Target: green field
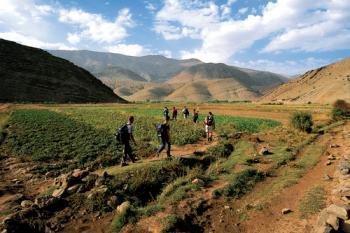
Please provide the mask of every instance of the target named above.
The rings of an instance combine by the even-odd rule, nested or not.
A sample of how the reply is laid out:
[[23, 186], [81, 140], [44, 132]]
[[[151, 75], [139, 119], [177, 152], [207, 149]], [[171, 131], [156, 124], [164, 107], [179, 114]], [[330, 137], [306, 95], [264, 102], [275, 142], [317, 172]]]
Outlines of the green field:
[[[82, 107], [68, 108], [52, 107], [46, 110], [30, 109], [20, 109], [13, 111], [8, 120], [8, 134], [2, 146], [2, 150], [9, 154], [17, 156], [25, 160], [41, 161], [43, 164], [50, 163], [50, 169], [62, 170], [70, 170], [80, 166], [108, 166], [117, 163], [122, 154], [122, 147], [117, 145], [114, 136], [116, 129], [126, 123], [129, 114], [135, 115], [135, 137], [138, 143], [135, 153], [140, 157], [147, 157], [153, 155], [158, 144], [158, 140], [154, 124], [162, 122], [162, 110], [133, 109], [114, 107]], [[216, 122], [219, 133], [228, 130], [251, 132], [257, 132], [268, 128], [280, 126], [279, 122], [271, 120], [254, 119], [229, 116], [216, 116]], [[171, 123], [171, 140], [173, 145], [182, 145], [194, 143], [205, 135], [202, 123], [193, 124], [190, 119], [184, 120], [179, 115], [179, 120]], [[44, 166], [40, 171], [44, 172], [49, 168]]]

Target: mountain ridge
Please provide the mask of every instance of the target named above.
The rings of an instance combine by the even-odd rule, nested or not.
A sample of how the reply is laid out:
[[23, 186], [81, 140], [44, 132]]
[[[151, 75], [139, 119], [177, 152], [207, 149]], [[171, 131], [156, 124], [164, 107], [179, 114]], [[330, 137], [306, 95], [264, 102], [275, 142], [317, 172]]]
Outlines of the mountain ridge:
[[22, 45], [8, 40], [0, 39], [0, 55], [2, 59], [0, 59], [0, 102], [48, 102], [65, 103], [72, 102], [76, 103], [95, 102], [125, 102], [125, 100], [114, 94], [112, 90], [106, 86], [87, 71], [64, 59], [53, 56], [49, 53], [40, 49]]

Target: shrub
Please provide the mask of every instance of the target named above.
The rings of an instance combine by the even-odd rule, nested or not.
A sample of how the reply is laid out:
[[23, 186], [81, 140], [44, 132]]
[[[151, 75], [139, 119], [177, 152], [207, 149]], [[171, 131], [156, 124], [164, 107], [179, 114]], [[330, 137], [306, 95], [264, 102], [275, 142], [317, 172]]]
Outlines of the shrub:
[[291, 126], [299, 130], [307, 132], [311, 132], [313, 124], [312, 116], [310, 113], [306, 112], [297, 112], [293, 113], [290, 119], [290, 122]]
[[344, 118], [345, 117], [350, 114], [350, 104], [343, 100], [338, 100], [333, 103], [333, 108], [331, 114], [332, 119], [335, 120], [340, 120]]

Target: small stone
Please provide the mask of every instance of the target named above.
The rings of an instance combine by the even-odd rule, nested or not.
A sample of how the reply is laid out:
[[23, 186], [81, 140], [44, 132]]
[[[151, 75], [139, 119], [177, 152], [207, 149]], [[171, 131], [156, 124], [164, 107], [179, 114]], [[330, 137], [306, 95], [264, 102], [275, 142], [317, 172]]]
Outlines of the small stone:
[[337, 231], [339, 228], [339, 218], [334, 215], [329, 215], [326, 221], [326, 223], [330, 225], [330, 227], [331, 225], [333, 229]]
[[67, 194], [71, 195], [72, 194], [76, 193], [80, 187], [80, 184], [75, 184], [77, 185], [74, 185], [68, 188], [67, 190]]
[[66, 190], [66, 188], [62, 187], [61, 188], [54, 190], [52, 194], [53, 197], [62, 197], [64, 194]]
[[346, 175], [349, 174], [350, 170], [350, 169], [346, 168], [345, 169], [341, 169], [340, 172], [342, 175]]
[[224, 205], [224, 209], [227, 210], [231, 209], [231, 207], [226, 205], [225, 207]]
[[105, 178], [103, 177], [98, 177], [95, 182], [95, 185], [96, 187], [101, 186], [104, 184], [105, 180]]
[[338, 217], [339, 218], [346, 220], [349, 219], [350, 206], [346, 205], [337, 205], [333, 204], [326, 208], [327, 213], [332, 214]]
[[198, 178], [197, 178], [193, 180], [192, 183], [198, 185], [202, 187], [205, 185], [204, 181]]
[[51, 171], [47, 172], [46, 171], [45, 176], [46, 178], [50, 178], [54, 176], [54, 173]]
[[330, 155], [329, 157], [328, 155], [328, 160], [336, 160], [336, 157], [334, 155]]
[[332, 144], [331, 143], [330, 148], [336, 148], [341, 147], [337, 144]]
[[269, 153], [269, 151], [267, 147], [262, 147], [259, 152], [259, 155], [268, 155]]
[[325, 164], [327, 166], [331, 165], [332, 163], [332, 162], [328, 160]]
[[117, 214], [121, 215], [122, 214], [126, 213], [131, 207], [130, 202], [128, 201], [123, 202], [121, 205], [120, 204], [117, 208]]
[[332, 176], [331, 178], [327, 173], [325, 176], [324, 174], [323, 180], [327, 181], [332, 180]]
[[72, 174], [72, 176], [77, 178], [80, 179], [81, 179], [87, 176], [89, 173], [87, 170], [75, 169]]
[[101, 216], [101, 212], [99, 211], [97, 212], [93, 215], [95, 219], [96, 218], [97, 218]]
[[281, 213], [284, 215], [292, 212], [292, 210], [288, 208], [283, 208], [285, 209], [282, 209]]
[[33, 204], [33, 202], [29, 200], [24, 200], [21, 202], [21, 206], [24, 208], [28, 208], [32, 206]]

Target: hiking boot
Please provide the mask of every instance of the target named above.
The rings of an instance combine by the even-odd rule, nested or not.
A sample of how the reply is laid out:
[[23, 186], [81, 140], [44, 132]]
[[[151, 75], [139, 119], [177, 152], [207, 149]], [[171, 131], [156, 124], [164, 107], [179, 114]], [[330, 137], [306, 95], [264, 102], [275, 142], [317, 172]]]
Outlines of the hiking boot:
[[172, 160], [172, 157], [171, 156], [167, 156], [166, 159], [168, 161]]

